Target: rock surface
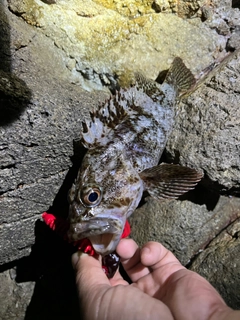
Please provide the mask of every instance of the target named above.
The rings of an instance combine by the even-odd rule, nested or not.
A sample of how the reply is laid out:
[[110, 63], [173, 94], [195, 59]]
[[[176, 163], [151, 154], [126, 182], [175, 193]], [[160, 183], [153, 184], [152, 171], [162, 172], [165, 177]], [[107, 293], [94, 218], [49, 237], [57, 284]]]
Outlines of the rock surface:
[[15, 270], [8, 270], [0, 274], [0, 294], [1, 300], [3, 299], [9, 303], [1, 303], [0, 315], [0, 319], [8, 320], [19, 319], [18, 316], [20, 315], [24, 315], [27, 307], [31, 300], [35, 284], [33, 282], [29, 282], [18, 284], [12, 279], [11, 274]]
[[230, 226], [224, 229], [208, 246], [201, 254], [196, 257], [190, 267], [191, 270], [196, 271], [206, 278], [221, 294], [225, 300], [232, 308], [239, 309], [240, 305], [239, 289], [240, 283], [240, 261], [239, 257], [240, 245], [240, 224], [239, 213], [240, 207], [239, 204], [236, 213], [236, 218]]
[[[79, 135], [80, 122], [87, 110], [96, 105], [102, 94], [86, 93], [76, 86], [71, 86], [65, 69], [62, 65], [62, 53], [57, 50], [52, 41], [41, 34], [37, 34], [32, 27], [30, 27], [13, 15], [8, 16], [1, 11], [2, 16], [7, 20], [11, 21], [11, 39], [1, 38], [4, 45], [12, 54], [12, 59], [9, 63], [9, 71], [0, 71], [1, 106], [0, 113], [1, 122], [0, 133], [0, 150], [1, 154], [0, 161], [0, 189], [1, 199], [0, 203], [1, 225], [0, 264], [12, 261], [29, 253], [30, 247], [34, 242], [34, 226], [36, 219], [40, 218], [40, 213], [46, 210], [52, 203], [72, 163], [71, 158], [73, 154], [73, 139], [77, 139]], [[38, 53], [41, 46], [41, 54]]]
[[130, 218], [132, 229], [131, 237], [137, 241], [141, 246], [149, 240], [162, 242], [170, 250], [175, 254], [182, 264], [187, 265], [191, 260], [196, 255], [206, 247], [210, 241], [214, 238], [232, 221], [236, 220], [240, 215], [240, 199], [234, 198], [220, 197], [214, 209], [210, 211], [205, 204], [199, 205], [190, 201], [178, 201], [174, 200], [170, 201], [164, 201], [160, 203], [148, 197], [145, 205], [135, 211]]
[[[175, 1], [159, 0], [149, 1], [127, 0], [124, 6], [120, 2], [101, 0], [91, 1], [81, 0], [0, 0], [0, 210], [0, 315], [0, 319], [79, 319], [70, 262], [71, 249], [46, 228], [39, 220], [42, 212], [51, 206], [51, 211], [65, 218], [67, 214], [67, 192], [77, 173], [83, 152], [74, 141], [78, 139], [81, 120], [87, 116], [89, 110], [106, 97], [106, 92], [92, 90], [97, 89], [108, 91], [116, 86], [119, 72], [126, 70], [140, 70], [150, 78], [156, 78], [159, 72], [168, 68], [174, 56], [181, 56], [191, 70], [197, 74], [214, 60], [225, 55], [225, 49], [234, 49], [238, 46], [240, 18], [239, 6], [229, 0], [211, 1], [211, 7], [204, 1]], [[239, 96], [239, 58], [234, 59], [218, 74], [179, 105], [179, 115], [165, 152], [164, 160], [201, 168], [206, 174], [200, 186], [180, 200], [160, 204], [150, 199], [132, 216], [133, 236], [140, 244], [151, 239], [160, 241], [173, 251], [184, 264], [201, 273], [213, 283], [231, 306], [240, 308], [236, 292], [239, 287], [239, 240], [239, 199], [228, 195], [239, 196], [240, 137], [238, 100]], [[214, 272], [219, 264], [219, 273]], [[36, 284], [33, 294], [33, 280]], [[87, 93], [82, 88], [93, 91]], [[224, 273], [226, 267], [229, 271]]]
[[[58, 48], [62, 49], [64, 56], [63, 65], [71, 71], [72, 81], [87, 89], [102, 89], [104, 85], [114, 85], [116, 81], [116, 74], [127, 69], [141, 71], [150, 78], [156, 78], [160, 70], [167, 69], [174, 56], [180, 55], [192, 68], [195, 73], [200, 71], [213, 61], [213, 57], [225, 48], [227, 39], [226, 34], [222, 35], [217, 34], [215, 30], [208, 27], [198, 21], [197, 25], [190, 24], [189, 22], [174, 15], [161, 13], [156, 14], [150, 5], [151, 1], [130, 0], [125, 2], [123, 7], [116, 9], [122, 4], [117, 2], [101, 0], [91, 2], [75, 0], [59, 1], [55, 4], [49, 5], [41, 1], [27, 0], [9, 0], [9, 7], [12, 12], [18, 15], [28, 23], [37, 27], [40, 32], [50, 38]], [[177, 5], [177, 1], [173, 1], [171, 6]], [[193, 1], [196, 8], [197, 8], [197, 1]]]

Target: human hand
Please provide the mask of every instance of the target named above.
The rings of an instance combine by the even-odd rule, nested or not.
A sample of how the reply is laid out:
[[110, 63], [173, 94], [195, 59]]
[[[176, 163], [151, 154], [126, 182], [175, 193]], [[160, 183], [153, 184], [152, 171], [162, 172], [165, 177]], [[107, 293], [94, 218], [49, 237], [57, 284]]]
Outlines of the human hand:
[[76, 270], [76, 278], [78, 291], [83, 314], [86, 320], [102, 319], [109, 320], [113, 319], [118, 320], [130, 320], [134, 319], [143, 320], [153, 320], [157, 319], [172, 320], [211, 320], [240, 320], [240, 311], [235, 311], [228, 307], [214, 288], [203, 278], [197, 274], [188, 270], [183, 267], [173, 254], [157, 242], [148, 242], [141, 250], [133, 240], [129, 239], [122, 239], [117, 248], [117, 252], [121, 258], [122, 265], [131, 279], [133, 283], [130, 284], [122, 278], [118, 271], [113, 278], [109, 280], [102, 270], [100, 261], [96, 258], [80, 253], [73, 254], [73, 264]]

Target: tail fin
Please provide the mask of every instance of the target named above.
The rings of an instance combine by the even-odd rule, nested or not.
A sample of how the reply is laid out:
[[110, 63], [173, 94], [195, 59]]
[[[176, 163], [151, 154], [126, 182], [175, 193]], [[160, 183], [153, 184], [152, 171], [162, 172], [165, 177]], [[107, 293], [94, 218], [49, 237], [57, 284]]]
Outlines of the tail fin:
[[174, 86], [178, 93], [178, 96], [181, 96], [192, 90], [195, 87], [196, 81], [195, 77], [193, 75], [190, 70], [186, 67], [181, 58], [177, 57], [173, 60], [173, 62], [167, 74], [164, 82]]

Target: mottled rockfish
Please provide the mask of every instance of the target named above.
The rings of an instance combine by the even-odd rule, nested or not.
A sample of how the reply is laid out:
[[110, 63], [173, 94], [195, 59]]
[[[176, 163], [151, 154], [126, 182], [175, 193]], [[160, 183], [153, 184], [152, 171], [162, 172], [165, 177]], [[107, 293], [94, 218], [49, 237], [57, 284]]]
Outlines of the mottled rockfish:
[[88, 150], [84, 158], [76, 180], [69, 193], [70, 208], [69, 213], [70, 228], [68, 237], [73, 240], [88, 238], [91, 242], [96, 252], [104, 256], [114, 251], [120, 239], [126, 220], [134, 211], [137, 207], [145, 190], [155, 199], [160, 200], [176, 198], [194, 187], [203, 175], [194, 169], [171, 164], [159, 164], [159, 161], [173, 127], [176, 114], [176, 103], [179, 97], [188, 92], [195, 86], [196, 80], [190, 71], [178, 56], [173, 62], [166, 76], [165, 81], [161, 85], [153, 80], [149, 80], [139, 73], [134, 74], [134, 82], [128, 89], [121, 89], [113, 96], [96, 110], [94, 110], [89, 114], [91, 119], [84, 122], [81, 134], [81, 142]]

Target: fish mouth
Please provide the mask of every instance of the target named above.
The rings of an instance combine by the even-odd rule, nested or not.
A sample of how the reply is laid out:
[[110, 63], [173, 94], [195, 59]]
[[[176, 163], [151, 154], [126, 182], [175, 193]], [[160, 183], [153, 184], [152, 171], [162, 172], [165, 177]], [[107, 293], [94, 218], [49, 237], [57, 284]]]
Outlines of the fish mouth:
[[124, 221], [116, 219], [93, 219], [95, 220], [73, 223], [75, 224], [70, 224], [70, 227], [68, 233], [69, 238], [74, 241], [77, 241], [84, 238], [88, 238], [91, 242], [94, 249], [97, 253], [103, 256], [108, 254], [114, 251], [116, 247], [120, 240], [124, 225]]
[[107, 234], [102, 234], [88, 237], [88, 238], [91, 242], [94, 249], [97, 253], [103, 256], [108, 254], [112, 252], [116, 249], [116, 247], [120, 240], [121, 235], [106, 233]]

